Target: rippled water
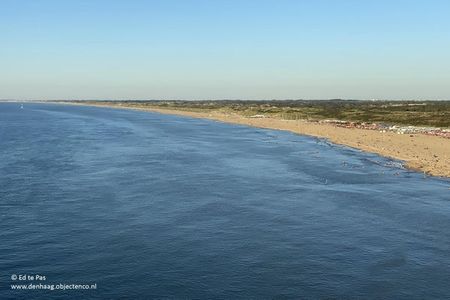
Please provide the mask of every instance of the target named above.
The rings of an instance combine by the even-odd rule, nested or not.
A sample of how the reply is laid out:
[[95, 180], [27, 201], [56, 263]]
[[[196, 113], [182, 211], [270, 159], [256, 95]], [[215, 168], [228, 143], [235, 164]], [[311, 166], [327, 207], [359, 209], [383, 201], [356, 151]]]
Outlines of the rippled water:
[[[61, 297], [102, 299], [131, 298], [261, 299], [272, 298], [390, 298], [395, 299], [450, 298], [450, 193], [448, 180], [428, 177], [400, 168], [398, 163], [375, 155], [286, 132], [260, 129], [197, 119], [125, 110], [45, 104], [25, 104], [23, 110], [18, 103], [1, 103], [0, 111], [0, 298], [52, 299]], [[97, 290], [73, 291], [16, 291], [10, 289], [13, 274], [40, 274], [46, 277], [46, 283], [97, 284]]]

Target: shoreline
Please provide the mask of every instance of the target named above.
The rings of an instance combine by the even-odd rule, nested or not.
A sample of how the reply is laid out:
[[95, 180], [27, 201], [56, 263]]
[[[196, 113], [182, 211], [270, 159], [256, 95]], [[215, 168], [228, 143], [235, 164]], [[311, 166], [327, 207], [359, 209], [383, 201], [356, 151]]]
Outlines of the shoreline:
[[227, 123], [244, 125], [261, 128], [289, 131], [298, 134], [324, 138], [335, 144], [343, 145], [394, 159], [403, 161], [405, 166], [410, 169], [431, 175], [450, 178], [450, 139], [441, 137], [422, 134], [399, 134], [392, 132], [381, 132], [373, 130], [354, 128], [344, 128], [322, 123], [310, 122], [303, 120], [288, 120], [273, 118], [250, 118], [235, 114], [228, 114], [217, 112], [195, 112], [180, 110], [127, 106], [122, 103], [115, 105], [108, 104], [102, 105], [97, 104], [65, 102], [55, 102], [62, 104], [117, 108], [145, 111], [213, 120]]

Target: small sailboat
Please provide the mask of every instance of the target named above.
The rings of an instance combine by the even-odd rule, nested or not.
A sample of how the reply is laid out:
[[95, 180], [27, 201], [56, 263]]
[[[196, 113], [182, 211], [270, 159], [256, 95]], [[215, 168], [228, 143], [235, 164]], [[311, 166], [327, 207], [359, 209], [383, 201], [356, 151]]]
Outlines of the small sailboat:
[[22, 110], [24, 108], [22, 103], [20, 107]]

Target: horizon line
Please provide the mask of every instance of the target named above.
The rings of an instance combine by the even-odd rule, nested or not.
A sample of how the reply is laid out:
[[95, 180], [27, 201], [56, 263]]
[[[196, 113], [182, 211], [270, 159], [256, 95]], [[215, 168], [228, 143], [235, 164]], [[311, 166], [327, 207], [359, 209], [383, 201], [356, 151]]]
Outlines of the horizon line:
[[412, 98], [408, 99], [398, 99], [390, 98], [392, 99], [382, 98], [379, 99], [375, 98], [367, 99], [369, 98], [320, 98], [306, 99], [302, 98], [266, 99], [262, 99], [226, 98], [206, 99], [208, 98], [198, 99], [169, 99], [171, 98], [163, 99], [149, 99], [151, 98], [143, 99], [142, 98], [136, 99], [120, 99], [102, 98], [98, 98], [68, 99], [33, 99], [25, 98], [27, 99], [7, 98], [0, 98], [0, 102], [30, 101], [49, 101], [47, 102], [54, 101], [450, 101], [450, 99], [423, 99], [419, 98], [415, 99]]

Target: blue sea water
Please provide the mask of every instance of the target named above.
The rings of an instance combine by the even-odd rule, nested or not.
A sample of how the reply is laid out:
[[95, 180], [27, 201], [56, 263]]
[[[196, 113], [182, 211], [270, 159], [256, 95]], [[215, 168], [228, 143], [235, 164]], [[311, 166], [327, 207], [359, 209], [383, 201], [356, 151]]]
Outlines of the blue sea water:
[[[0, 299], [347, 299], [450, 299], [450, 185], [447, 179], [429, 177], [401, 168], [399, 162], [313, 138], [280, 131], [260, 129], [192, 118], [117, 109], [49, 104], [25, 103], [23, 110], [18, 103], [0, 103]], [[95, 290], [11, 290], [11, 284], [98, 284]], [[12, 280], [13, 275], [45, 276], [45, 280]]]

